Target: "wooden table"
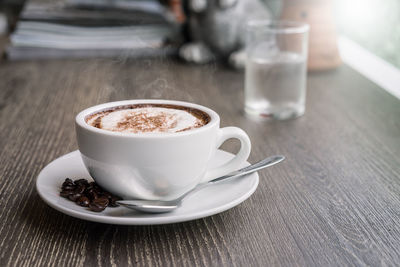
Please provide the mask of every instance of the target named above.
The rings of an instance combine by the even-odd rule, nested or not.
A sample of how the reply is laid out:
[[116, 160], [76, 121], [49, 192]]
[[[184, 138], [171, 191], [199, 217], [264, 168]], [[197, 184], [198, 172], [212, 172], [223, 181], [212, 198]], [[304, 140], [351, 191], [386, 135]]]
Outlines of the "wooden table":
[[[391, 266], [400, 264], [400, 101], [345, 65], [334, 71], [309, 75], [306, 115], [298, 119], [282, 122], [253, 122], [242, 115], [243, 91], [243, 75], [214, 65], [190, 66], [168, 60], [157, 59], [137, 61], [111, 60], [49, 61], [1, 63], [0, 70], [0, 266], [127, 266], [367, 266]], [[74, 116], [84, 108], [104, 102], [135, 98], [163, 98], [191, 101], [208, 106], [221, 114], [222, 126], [235, 125], [247, 131], [253, 143], [251, 163], [271, 154], [285, 154], [288, 160], [277, 166], [261, 171], [259, 187], [252, 197], [233, 209], [211, 217], [184, 223], [155, 226], [117, 226], [84, 221], [67, 216], [47, 206], [39, 197], [35, 189], [35, 179], [42, 168], [52, 160], [77, 148], [74, 130]], [[238, 144], [228, 142], [222, 148], [233, 152], [238, 148]]]

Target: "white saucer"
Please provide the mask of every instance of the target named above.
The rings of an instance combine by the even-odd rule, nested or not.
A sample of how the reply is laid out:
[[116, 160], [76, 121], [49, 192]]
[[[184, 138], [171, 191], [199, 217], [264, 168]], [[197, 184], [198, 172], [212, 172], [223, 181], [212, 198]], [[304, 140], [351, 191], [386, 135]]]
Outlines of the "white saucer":
[[[173, 223], [187, 221], [205, 217], [225, 211], [239, 204], [251, 196], [258, 186], [259, 178], [257, 172], [245, 177], [204, 188], [200, 191], [193, 194], [184, 199], [182, 206], [173, 212], [161, 214], [150, 214], [140, 213], [123, 207], [109, 208], [100, 213], [93, 212], [83, 207], [79, 206], [73, 202], [64, 198], [60, 197], [59, 193], [61, 185], [67, 176], [72, 179], [83, 178], [91, 180], [90, 176], [83, 164], [78, 150], [60, 157], [48, 164], [40, 173], [36, 182], [36, 188], [41, 198], [50, 206], [61, 212], [74, 217], [86, 220], [103, 223], [127, 225], [144, 225]], [[211, 167], [217, 166], [229, 160], [233, 155], [219, 149], [211, 163]]]

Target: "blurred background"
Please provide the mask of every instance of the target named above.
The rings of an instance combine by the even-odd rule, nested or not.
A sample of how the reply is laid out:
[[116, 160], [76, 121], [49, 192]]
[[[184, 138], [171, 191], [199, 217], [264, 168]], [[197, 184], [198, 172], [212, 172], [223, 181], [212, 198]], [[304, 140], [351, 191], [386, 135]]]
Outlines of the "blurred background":
[[[381, 58], [397, 67], [400, 67], [400, 1], [396, 0], [386, 0], [382, 1], [376, 0], [332, 0], [334, 20], [338, 33], [350, 39]], [[0, 3], [0, 11], [2, 15], [0, 19], [0, 29], [4, 35], [8, 31], [13, 31], [21, 14], [23, 19], [30, 21], [50, 21], [51, 16], [54, 22], [72, 23], [66, 21], [67, 14], [60, 14], [61, 6], [80, 6], [86, 9], [96, 7], [102, 10], [111, 9], [116, 10], [121, 9], [124, 16], [119, 15], [122, 20], [119, 21], [109, 12], [104, 18], [105, 23], [114, 21], [114, 25], [117, 24], [122, 25], [130, 20], [122, 21], [124, 18], [129, 17], [129, 9], [133, 17], [135, 14], [133, 2], [153, 2], [155, 1], [137, 0], [2, 0]], [[282, 10], [282, 1], [278, 0], [263, 0], [267, 5], [275, 17], [279, 17]], [[93, 21], [94, 14], [88, 13], [86, 19], [84, 13], [78, 14], [78, 11], [75, 17], [89, 24], [89, 19]], [[316, 0], [302, 1], [299, 2], [308, 2], [315, 5]], [[53, 14], [48, 10], [44, 11], [46, 8], [52, 9]], [[118, 17], [117, 12], [113, 14]], [[97, 15], [101, 17], [101, 12]], [[30, 5], [31, 9], [26, 8]], [[60, 8], [57, 11], [55, 7]], [[7, 25], [5, 22], [6, 17]]]
[[[400, 1], [396, 0], [259, 0], [242, 1], [237, 0], [0, 0], [0, 45], [3, 60], [108, 57], [123, 59], [130, 58], [178, 57], [189, 63], [202, 64], [217, 60], [225, 61], [232, 68], [243, 69], [243, 57], [239, 54], [243, 42], [235, 39], [243, 39], [244, 32], [241, 28], [245, 20], [261, 18], [268, 19], [283, 19], [307, 22], [311, 25], [309, 47], [308, 70], [317, 71], [333, 69], [345, 62], [396, 96], [400, 97], [399, 85], [400, 51]], [[208, 10], [203, 10], [208, 3]]]
[[386, 0], [382, 1], [376, 0], [353, 0], [349, 1], [343, 0], [334, 0], [334, 14], [335, 20], [339, 34], [343, 35], [356, 42], [373, 53], [400, 68], [400, 1], [396, 0]]

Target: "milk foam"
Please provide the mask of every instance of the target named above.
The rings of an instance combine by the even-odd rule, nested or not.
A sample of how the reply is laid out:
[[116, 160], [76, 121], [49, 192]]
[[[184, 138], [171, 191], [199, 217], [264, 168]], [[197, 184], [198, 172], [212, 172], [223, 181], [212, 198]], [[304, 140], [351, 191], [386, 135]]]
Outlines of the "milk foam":
[[140, 108], [116, 110], [105, 114], [100, 114], [89, 119], [87, 124], [94, 126], [95, 122], [102, 129], [118, 132], [137, 133], [158, 133], [162, 132], [173, 133], [191, 129], [202, 125], [202, 121], [190, 113], [184, 110], [159, 107], [145, 107]]

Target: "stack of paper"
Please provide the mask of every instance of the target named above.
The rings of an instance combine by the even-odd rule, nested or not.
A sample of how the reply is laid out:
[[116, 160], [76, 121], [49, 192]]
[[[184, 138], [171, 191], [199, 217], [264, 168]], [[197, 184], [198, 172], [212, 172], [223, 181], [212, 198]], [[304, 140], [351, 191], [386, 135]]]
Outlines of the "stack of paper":
[[167, 20], [165, 9], [156, 1], [130, 0], [29, 0], [23, 11], [15, 31], [11, 36], [11, 44], [7, 49], [7, 54], [10, 59], [84, 57], [147, 57], [172, 54], [176, 52], [176, 46], [166, 45], [166, 40], [170, 39], [175, 35], [177, 30], [175, 25]]

